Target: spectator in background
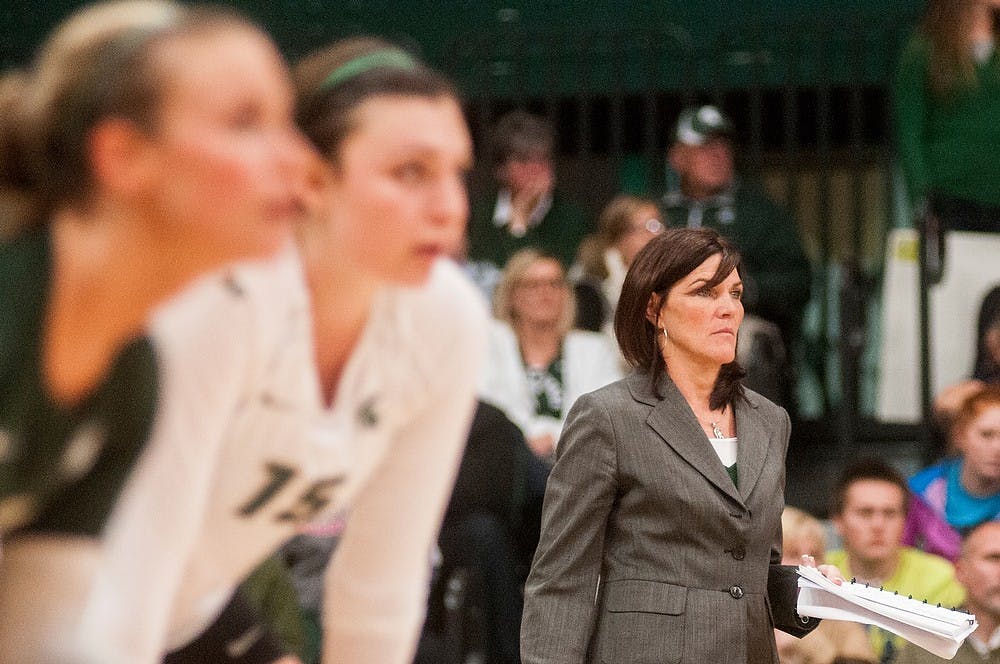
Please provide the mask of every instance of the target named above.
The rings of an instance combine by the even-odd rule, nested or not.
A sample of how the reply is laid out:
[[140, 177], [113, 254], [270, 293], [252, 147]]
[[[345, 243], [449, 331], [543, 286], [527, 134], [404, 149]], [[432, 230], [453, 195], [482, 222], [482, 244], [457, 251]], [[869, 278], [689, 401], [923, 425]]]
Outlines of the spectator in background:
[[1000, 385], [984, 385], [969, 396], [955, 414], [950, 429], [950, 440], [958, 455], [931, 466], [911, 478], [909, 485], [914, 494], [907, 520], [903, 542], [953, 560], [959, 555], [962, 533], [984, 521], [1000, 519]]
[[996, 155], [1000, 150], [1000, 66], [995, 41], [999, 24], [996, 3], [983, 0], [929, 0], [917, 31], [901, 54], [894, 83], [896, 136], [909, 196], [919, 209], [925, 201], [945, 230], [1000, 232], [1000, 172], [996, 167]]
[[[858, 623], [834, 620], [823, 620], [814, 631], [799, 639], [775, 629], [775, 636], [780, 664], [840, 664], [872, 662], [876, 660], [864, 628]], [[825, 535], [822, 523], [810, 514], [791, 506], [786, 506], [782, 513], [782, 565], [799, 565], [803, 555], [811, 555], [818, 564], [823, 564], [825, 555]]]
[[[864, 459], [846, 468], [835, 484], [831, 498], [830, 515], [843, 544], [843, 550], [831, 552], [827, 557], [828, 562], [838, 567], [847, 578], [854, 577], [859, 581], [950, 607], [960, 605], [964, 597], [964, 591], [955, 579], [953, 566], [945, 559], [902, 545], [902, 538], [910, 496], [907, 484], [902, 475], [890, 465], [878, 459]], [[904, 642], [902, 638], [876, 627], [869, 627], [869, 637], [873, 649], [882, 664], [893, 663]]]
[[745, 317], [737, 357], [747, 372], [746, 385], [793, 411], [793, 372], [788, 360], [790, 350], [798, 338], [804, 308], [810, 294], [810, 265], [804, 253], [795, 220], [762, 191], [737, 177], [734, 164], [733, 124], [716, 106], [685, 107], [678, 118], [673, 142], [668, 152], [668, 163], [678, 177], [677, 187], [668, 191], [663, 199], [667, 225], [685, 227], [709, 226], [736, 243], [742, 256], [741, 275], [745, 287], [744, 296]]
[[618, 352], [607, 337], [597, 333], [571, 329], [575, 318], [575, 301], [562, 265], [557, 257], [535, 249], [523, 249], [512, 256], [497, 287], [494, 300], [494, 315], [499, 321], [491, 330], [489, 351], [480, 392], [482, 399], [499, 407], [524, 432], [530, 446], [540, 458], [551, 458], [568, 410], [580, 395], [619, 379], [621, 375]]
[[611, 323], [627, 270], [636, 254], [641, 249], [664, 228], [661, 211], [655, 201], [630, 195], [618, 195], [604, 208], [598, 219], [598, 231], [581, 242], [576, 262], [570, 273], [577, 298], [577, 327], [593, 331], [603, 331], [612, 335]]
[[956, 565], [956, 577], [968, 592], [963, 608], [976, 616], [978, 627], [963, 643], [953, 659], [947, 660], [938, 657], [916, 646], [907, 645], [899, 655], [898, 664], [931, 664], [949, 661], [959, 664], [1000, 664], [1000, 601], [1000, 522], [992, 521], [977, 526], [966, 535]]
[[469, 230], [468, 259], [474, 262], [486, 261], [501, 269], [516, 251], [528, 247], [537, 247], [555, 255], [567, 269], [574, 259], [580, 242], [590, 229], [580, 208], [557, 191], [553, 159], [555, 140], [554, 130], [547, 120], [522, 110], [515, 110], [503, 116], [494, 129], [492, 142], [497, 190], [493, 196], [475, 202], [472, 209]]

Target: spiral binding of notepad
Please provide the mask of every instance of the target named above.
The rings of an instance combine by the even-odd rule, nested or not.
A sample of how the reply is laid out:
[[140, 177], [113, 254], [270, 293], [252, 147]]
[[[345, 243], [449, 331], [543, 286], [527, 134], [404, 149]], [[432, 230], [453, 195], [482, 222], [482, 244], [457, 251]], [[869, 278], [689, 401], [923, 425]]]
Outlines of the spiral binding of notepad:
[[879, 626], [941, 657], [952, 658], [964, 639], [978, 627], [974, 614], [930, 604], [924, 601], [864, 584], [848, 582], [838, 586], [812, 567], [799, 566], [799, 595], [796, 609], [799, 615], [830, 619], [846, 620]]

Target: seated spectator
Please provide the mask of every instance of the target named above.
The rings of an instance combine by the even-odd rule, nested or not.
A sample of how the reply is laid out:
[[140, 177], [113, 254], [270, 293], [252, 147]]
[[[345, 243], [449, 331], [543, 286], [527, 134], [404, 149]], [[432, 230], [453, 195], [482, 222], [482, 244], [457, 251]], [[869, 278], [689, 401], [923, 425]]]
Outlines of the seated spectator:
[[575, 316], [574, 298], [561, 263], [556, 257], [534, 249], [526, 249], [516, 253], [509, 262], [497, 287], [494, 300], [494, 314], [498, 321], [491, 330], [489, 352], [480, 391], [481, 398], [499, 407], [524, 432], [530, 447], [543, 459], [551, 458], [566, 415], [578, 396], [621, 378], [618, 350], [604, 334], [571, 329]]
[[667, 161], [678, 177], [677, 187], [666, 192], [663, 201], [667, 225], [685, 227], [710, 226], [737, 244], [742, 256], [741, 275], [744, 285], [744, 302], [747, 313], [775, 323], [780, 328], [786, 348], [791, 346], [799, 330], [804, 307], [810, 296], [810, 265], [802, 247], [797, 224], [788, 212], [771, 199], [760, 189], [738, 177], [735, 170], [732, 122], [714, 106], [688, 107], [680, 113]]
[[625, 275], [635, 255], [653, 237], [663, 230], [662, 216], [657, 204], [652, 200], [629, 195], [618, 195], [606, 206], [598, 218], [598, 231], [581, 242], [576, 264], [570, 272], [578, 301], [577, 328], [611, 333], [611, 325]]
[[[740, 273], [744, 286], [744, 306], [747, 315], [741, 330], [741, 344], [737, 357], [747, 372], [746, 385], [794, 412], [793, 395], [793, 373], [788, 357], [799, 336], [804, 308], [810, 296], [811, 268], [802, 246], [796, 222], [787, 211], [767, 196], [762, 190], [737, 176], [733, 143], [734, 127], [728, 118], [715, 106], [686, 107], [679, 116], [668, 155], [668, 163], [677, 176], [676, 186], [665, 193], [663, 203], [667, 225], [674, 227], [711, 227], [728, 237], [740, 250], [742, 258]], [[776, 325], [778, 334], [771, 332]]]
[[[846, 469], [835, 484], [831, 498], [830, 515], [845, 548], [827, 555], [827, 562], [837, 566], [847, 578], [853, 577], [862, 582], [950, 607], [960, 605], [964, 598], [964, 591], [955, 579], [953, 567], [949, 560], [902, 545], [902, 536], [910, 497], [907, 483], [901, 474], [891, 466], [878, 459], [860, 460]], [[893, 663], [905, 640], [873, 625], [868, 631], [873, 650], [882, 664]]]
[[[469, 433], [468, 442], [439, 538], [441, 564], [432, 593], [419, 661], [438, 661], [429, 656], [428, 643], [435, 634], [439, 642], [454, 639], [454, 632], [461, 634], [460, 643], [448, 643], [444, 650], [457, 654], [460, 661], [467, 661], [471, 651], [479, 651], [485, 664], [514, 664], [519, 662], [519, 638], [523, 587], [539, 537], [542, 502], [549, 468], [527, 448], [523, 434], [500, 410], [480, 401]], [[449, 582], [456, 578], [464, 579], [462, 607], [457, 609], [457, 629], [449, 630], [446, 600]], [[470, 622], [473, 616], [481, 616], [482, 624], [478, 643], [473, 643]]]
[[500, 118], [493, 132], [493, 156], [496, 163], [495, 177], [497, 188], [491, 196], [473, 202], [469, 227], [468, 259], [473, 262], [488, 262], [501, 269], [515, 252], [526, 247], [537, 247], [555, 255], [567, 269], [574, 259], [580, 242], [590, 229], [582, 210], [556, 189], [555, 171], [552, 160], [555, 142], [554, 130], [547, 120], [522, 110], [515, 110]]
[[[800, 639], [779, 630], [774, 630], [780, 664], [838, 664], [870, 662], [874, 664], [876, 660], [864, 628], [858, 623], [834, 620], [823, 620], [816, 629]], [[818, 564], [823, 564], [825, 555], [825, 533], [820, 521], [806, 512], [787, 505], [782, 513], [783, 565], [799, 565], [803, 555], [811, 555]]]
[[962, 608], [975, 615], [978, 623], [977, 630], [968, 636], [952, 660], [942, 659], [912, 644], [905, 646], [898, 659], [898, 664], [932, 664], [950, 661], [956, 664], [1000, 664], [1000, 522], [990, 521], [973, 528], [965, 537], [955, 567], [956, 577], [968, 593]]
[[944, 460], [923, 470], [911, 479], [909, 485], [914, 495], [907, 520], [904, 542], [950, 559], [955, 559], [959, 553], [962, 533], [984, 521], [1000, 519], [1000, 385], [985, 385], [968, 397], [953, 418], [950, 430], [950, 439], [958, 455]]

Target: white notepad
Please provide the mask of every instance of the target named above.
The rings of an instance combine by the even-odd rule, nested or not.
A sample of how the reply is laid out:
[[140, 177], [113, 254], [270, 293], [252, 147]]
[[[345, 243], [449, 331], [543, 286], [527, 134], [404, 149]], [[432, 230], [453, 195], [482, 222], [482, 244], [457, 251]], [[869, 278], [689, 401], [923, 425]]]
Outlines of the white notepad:
[[799, 592], [796, 611], [802, 616], [851, 621], [881, 627], [940, 657], [951, 659], [967, 636], [977, 629], [978, 624], [973, 614], [934, 605], [864, 584], [847, 582], [838, 586], [813, 567], [799, 566]]

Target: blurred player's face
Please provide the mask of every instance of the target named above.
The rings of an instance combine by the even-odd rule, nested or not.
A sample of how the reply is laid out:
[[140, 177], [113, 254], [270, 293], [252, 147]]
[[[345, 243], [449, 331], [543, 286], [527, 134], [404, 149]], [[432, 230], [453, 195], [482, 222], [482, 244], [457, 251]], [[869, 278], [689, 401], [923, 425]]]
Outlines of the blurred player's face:
[[533, 262], [514, 285], [511, 304], [515, 323], [522, 323], [532, 325], [557, 325], [562, 318], [569, 293], [562, 267], [558, 261], [546, 258]]
[[328, 166], [330, 175], [325, 197], [330, 223], [329, 241], [338, 244], [337, 253], [352, 263], [349, 267], [383, 282], [417, 285], [426, 279], [436, 258], [454, 253], [462, 240], [468, 212], [465, 177], [472, 163], [472, 145], [461, 108], [454, 99], [399, 96], [382, 96], [369, 99], [354, 111], [355, 127], [341, 144], [336, 161]]
[[962, 452], [964, 458], [962, 480], [967, 489], [977, 493], [987, 490], [1000, 483], [1000, 405], [994, 404], [982, 409], [976, 417], [956, 432], [955, 446]]
[[178, 261], [196, 268], [248, 257], [261, 257], [274, 252], [290, 234], [290, 223], [300, 215], [299, 197], [308, 150], [292, 119], [292, 91], [283, 62], [267, 39], [247, 29], [231, 27], [200, 35], [182, 37], [161, 46], [156, 53], [158, 68], [163, 74], [162, 102], [155, 130], [149, 138], [150, 173], [147, 202], [158, 221], [154, 231], [170, 243]]
[[844, 508], [841, 514], [833, 517], [834, 524], [850, 556], [869, 565], [875, 565], [892, 560], [900, 546], [905, 520], [905, 496], [901, 488], [893, 483], [881, 480], [859, 480], [850, 485], [846, 492]]

